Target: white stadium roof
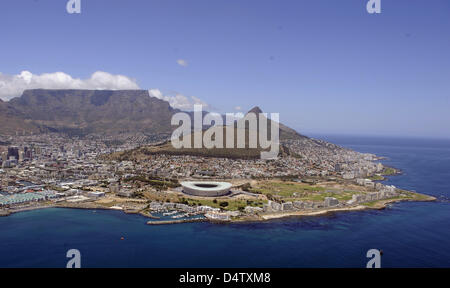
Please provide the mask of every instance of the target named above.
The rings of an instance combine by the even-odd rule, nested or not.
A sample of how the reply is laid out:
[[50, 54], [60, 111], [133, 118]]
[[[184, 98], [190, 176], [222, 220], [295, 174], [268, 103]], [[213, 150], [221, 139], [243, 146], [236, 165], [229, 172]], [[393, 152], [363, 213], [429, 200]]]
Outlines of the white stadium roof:
[[203, 181], [188, 181], [186, 182], [181, 182], [181, 184], [185, 193], [198, 196], [221, 196], [227, 194], [232, 186], [232, 184], [227, 182]]

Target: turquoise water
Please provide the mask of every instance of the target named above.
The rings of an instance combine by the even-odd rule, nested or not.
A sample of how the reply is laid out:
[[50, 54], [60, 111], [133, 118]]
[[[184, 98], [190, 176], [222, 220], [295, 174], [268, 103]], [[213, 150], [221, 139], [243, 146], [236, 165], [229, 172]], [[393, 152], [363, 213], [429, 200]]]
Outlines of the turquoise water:
[[0, 267], [65, 267], [67, 260], [65, 256], [67, 250], [75, 248], [81, 251], [82, 266], [87, 267], [365, 267], [367, 260], [365, 253], [372, 248], [383, 249], [382, 267], [450, 267], [450, 183], [450, 141], [439, 141], [407, 139], [328, 138], [330, 140], [362, 152], [369, 152], [388, 157], [385, 163], [404, 170], [404, 175], [392, 177], [386, 182], [402, 188], [436, 196], [440, 200], [432, 203], [409, 202], [395, 204], [385, 210], [339, 213], [326, 216], [282, 219], [263, 223], [229, 224], [191, 223], [175, 225], [155, 226], [145, 225], [147, 219], [138, 215], [126, 215], [119, 211], [98, 211], [67, 209], [47, 209], [19, 213], [0, 219]]

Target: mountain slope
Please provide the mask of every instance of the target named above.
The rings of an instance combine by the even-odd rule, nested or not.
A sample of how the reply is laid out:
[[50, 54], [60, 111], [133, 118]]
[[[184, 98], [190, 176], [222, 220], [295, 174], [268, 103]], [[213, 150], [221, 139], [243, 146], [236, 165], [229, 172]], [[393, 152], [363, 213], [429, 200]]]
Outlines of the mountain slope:
[[[130, 160], [145, 159], [153, 155], [163, 154], [168, 155], [185, 155], [205, 157], [227, 158], [234, 159], [257, 159], [261, 157], [261, 152], [270, 150], [262, 148], [258, 140], [257, 148], [249, 148], [249, 137], [251, 129], [247, 122], [242, 123], [243, 119], [239, 119], [232, 125], [228, 126], [216, 126], [207, 128], [202, 131], [195, 132], [190, 135], [191, 143], [190, 147], [194, 147], [194, 134], [202, 133], [201, 138], [202, 140], [207, 130], [214, 131], [214, 140], [218, 132], [223, 134], [223, 141], [222, 148], [207, 148], [203, 145], [202, 148], [175, 148], [170, 141], [157, 145], [150, 145], [145, 147], [141, 147], [127, 151], [120, 152], [105, 156], [106, 159], [115, 160]], [[279, 124], [279, 138], [280, 142], [279, 149], [279, 155], [290, 155], [289, 149], [281, 143], [287, 140], [295, 140], [314, 141], [307, 137], [299, 134], [294, 130], [280, 123]], [[230, 128], [233, 129], [234, 148], [227, 148], [226, 130]], [[263, 112], [259, 107], [255, 107], [248, 112], [257, 114], [257, 125], [256, 134], [259, 140], [258, 128], [260, 124], [258, 115]], [[237, 138], [239, 133], [243, 133], [245, 146], [244, 148], [237, 148]], [[274, 122], [272, 120], [266, 119], [268, 127], [268, 139], [270, 139], [271, 126]], [[242, 124], [239, 126], [239, 121]], [[244, 127], [244, 129], [237, 128]]]
[[7, 104], [14, 109], [16, 117], [30, 123], [35, 127], [39, 127], [41, 131], [45, 130], [59, 132], [75, 132], [83, 134], [90, 133], [100, 133], [111, 134], [125, 132], [167, 133], [173, 130], [170, 124], [171, 116], [178, 111], [169, 106], [168, 102], [149, 96], [148, 91], [144, 90], [123, 90], [119, 91], [99, 90], [49, 90], [39, 89], [37, 90], [26, 90], [21, 97], [10, 100]]
[[39, 128], [35, 125], [25, 120], [23, 115], [7, 102], [3, 102], [0, 98], [0, 134], [8, 134], [12, 135], [13, 134], [27, 132], [31, 132], [35, 133], [39, 132]]
[[[305, 136], [298, 133], [298, 132], [291, 128], [281, 123], [278, 123], [279, 127], [279, 134], [280, 140], [286, 140], [290, 139], [295, 140], [307, 139], [308, 137]], [[253, 113], [257, 116], [258, 128], [259, 130], [259, 114], [263, 113], [263, 111], [257, 106], [255, 106], [255, 107], [248, 111], [247, 114], [252, 113]], [[268, 124], [268, 128], [267, 129], [269, 137], [270, 139], [270, 128], [273, 122], [273, 121], [264, 117], [266, 120]], [[247, 130], [248, 129], [248, 125], [246, 125]], [[239, 120], [237, 122], [241, 121], [243, 120]]]

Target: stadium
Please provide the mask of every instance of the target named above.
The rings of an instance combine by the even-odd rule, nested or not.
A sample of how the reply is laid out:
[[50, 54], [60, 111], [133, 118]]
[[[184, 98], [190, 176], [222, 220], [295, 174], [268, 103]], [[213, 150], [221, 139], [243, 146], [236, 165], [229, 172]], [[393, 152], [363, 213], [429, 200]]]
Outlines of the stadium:
[[185, 193], [190, 195], [206, 197], [214, 197], [223, 196], [229, 193], [232, 184], [227, 182], [195, 182], [181, 182], [182, 190]]

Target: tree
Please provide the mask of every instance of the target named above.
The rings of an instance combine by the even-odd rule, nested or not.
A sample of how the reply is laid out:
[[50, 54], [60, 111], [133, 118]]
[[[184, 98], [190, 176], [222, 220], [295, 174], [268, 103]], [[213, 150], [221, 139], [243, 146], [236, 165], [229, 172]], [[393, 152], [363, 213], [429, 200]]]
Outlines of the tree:
[[242, 185], [241, 188], [243, 191], [250, 192], [250, 190], [252, 187], [250, 183], [246, 183]]

